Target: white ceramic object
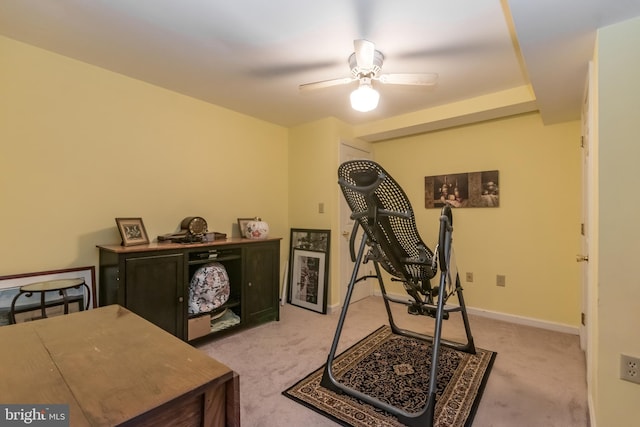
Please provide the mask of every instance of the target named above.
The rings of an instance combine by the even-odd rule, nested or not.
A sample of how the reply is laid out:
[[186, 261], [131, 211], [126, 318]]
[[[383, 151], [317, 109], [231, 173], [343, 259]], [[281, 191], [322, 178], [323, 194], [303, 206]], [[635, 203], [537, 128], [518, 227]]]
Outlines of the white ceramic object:
[[245, 236], [250, 239], [257, 239], [255, 240], [263, 239], [267, 239], [269, 231], [269, 227], [268, 223], [257, 218], [257, 219], [250, 221], [247, 223]]

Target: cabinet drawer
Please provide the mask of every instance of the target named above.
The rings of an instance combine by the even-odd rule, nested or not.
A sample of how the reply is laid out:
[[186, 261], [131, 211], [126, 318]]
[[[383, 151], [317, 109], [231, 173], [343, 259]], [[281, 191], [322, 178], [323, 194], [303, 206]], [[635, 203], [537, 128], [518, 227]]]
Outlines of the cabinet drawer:
[[188, 340], [192, 340], [206, 335], [211, 332], [211, 315], [204, 315], [198, 317], [190, 318], [188, 321]]

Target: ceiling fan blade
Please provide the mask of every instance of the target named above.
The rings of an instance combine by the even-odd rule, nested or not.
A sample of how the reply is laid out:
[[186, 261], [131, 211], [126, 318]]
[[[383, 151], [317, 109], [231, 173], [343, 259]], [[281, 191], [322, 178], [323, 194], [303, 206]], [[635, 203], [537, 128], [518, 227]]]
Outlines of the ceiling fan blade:
[[374, 62], [375, 47], [374, 43], [363, 39], [354, 40], [354, 46], [355, 52], [356, 62], [360, 70], [369, 70], [373, 68]]
[[438, 77], [438, 73], [408, 73], [406, 74], [383, 74], [375, 79], [385, 84], [412, 85], [420, 85], [427, 86], [436, 84]]
[[347, 84], [352, 82], [356, 80], [356, 79], [349, 77], [344, 77], [346, 78], [341, 78], [322, 81], [315, 82], [311, 83], [303, 84], [299, 86], [299, 90], [302, 92], [330, 87], [340, 85]]

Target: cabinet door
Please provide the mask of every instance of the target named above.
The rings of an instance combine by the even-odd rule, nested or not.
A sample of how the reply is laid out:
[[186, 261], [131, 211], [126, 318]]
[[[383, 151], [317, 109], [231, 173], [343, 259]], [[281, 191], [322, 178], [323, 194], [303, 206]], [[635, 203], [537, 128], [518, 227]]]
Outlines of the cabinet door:
[[184, 337], [184, 258], [182, 254], [167, 254], [154, 256], [127, 258], [125, 267], [126, 273], [126, 280], [125, 303], [127, 308], [170, 333], [180, 338]]
[[245, 268], [243, 292], [242, 296], [243, 302], [243, 316], [245, 321], [249, 323], [259, 323], [279, 319], [278, 291], [279, 275], [278, 269], [279, 263], [279, 242], [271, 242], [267, 244], [249, 244], [244, 249], [244, 262]]

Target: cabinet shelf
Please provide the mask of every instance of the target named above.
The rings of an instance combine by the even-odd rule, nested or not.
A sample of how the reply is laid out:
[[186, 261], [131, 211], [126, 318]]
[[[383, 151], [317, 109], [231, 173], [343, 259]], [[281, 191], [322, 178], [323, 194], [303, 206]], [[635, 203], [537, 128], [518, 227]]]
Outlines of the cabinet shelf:
[[230, 299], [219, 307], [211, 311], [207, 312], [203, 312], [195, 314], [189, 314], [189, 319], [196, 318], [204, 315], [208, 315], [214, 317], [227, 309], [230, 309], [236, 307], [240, 307], [241, 303], [240, 299]]
[[209, 263], [214, 262], [221, 262], [235, 260], [239, 260], [242, 258], [241, 255], [230, 255], [228, 256], [221, 256], [212, 258], [200, 259], [193, 259], [188, 261], [189, 266], [190, 265], [200, 265]]
[[189, 252], [187, 259], [189, 265], [199, 265], [214, 262], [222, 262], [242, 259], [242, 249], [226, 248], [222, 249], [214, 248], [200, 248], [200, 249]]

